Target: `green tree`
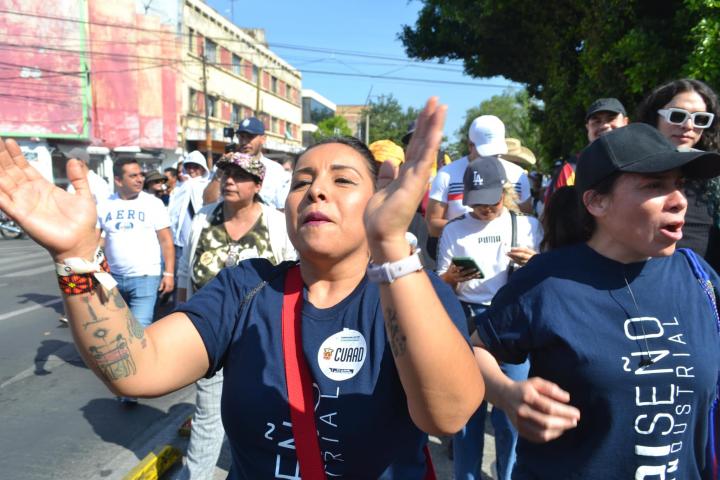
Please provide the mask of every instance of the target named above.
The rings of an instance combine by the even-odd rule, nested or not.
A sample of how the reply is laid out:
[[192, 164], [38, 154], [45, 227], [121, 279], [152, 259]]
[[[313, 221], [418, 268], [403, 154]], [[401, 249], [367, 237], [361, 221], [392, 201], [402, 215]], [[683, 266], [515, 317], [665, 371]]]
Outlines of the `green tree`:
[[458, 59], [463, 61], [467, 74], [478, 77], [502, 76], [525, 85], [530, 98], [541, 101], [544, 108], [532, 112], [532, 119], [540, 126], [541, 142], [546, 153], [554, 157], [577, 151], [587, 143], [583, 126], [586, 107], [597, 97], [617, 97], [624, 103], [631, 115], [638, 103], [653, 87], [672, 79], [690, 75], [717, 87], [720, 79], [720, 2], [716, 0], [563, 0], [550, 3], [526, 0], [421, 0], [424, 4], [414, 26], [404, 26], [400, 35], [409, 56], [421, 59]]
[[351, 136], [352, 132], [347, 123], [347, 120], [343, 117], [337, 116], [333, 116], [325, 119], [318, 123], [318, 129], [313, 133], [313, 137], [316, 142], [328, 137], [345, 136]]
[[468, 154], [467, 141], [467, 134], [470, 125], [474, 119], [481, 115], [494, 115], [500, 118], [506, 126], [506, 137], [517, 138], [537, 156], [538, 160], [544, 157], [542, 153], [543, 149], [540, 140], [540, 130], [538, 124], [532, 121], [532, 117], [535, 112], [541, 111], [541, 107], [530, 99], [528, 93], [524, 90], [515, 91], [507, 90], [500, 95], [496, 95], [467, 110], [463, 124], [455, 133], [457, 141], [448, 146], [448, 152], [453, 159]]
[[369, 142], [387, 139], [391, 140], [399, 145], [402, 145], [402, 138], [407, 132], [409, 124], [416, 118], [419, 113], [417, 109], [410, 107], [404, 110], [398, 101], [392, 94], [388, 95], [381, 95], [369, 103], [367, 111], [369, 115]]

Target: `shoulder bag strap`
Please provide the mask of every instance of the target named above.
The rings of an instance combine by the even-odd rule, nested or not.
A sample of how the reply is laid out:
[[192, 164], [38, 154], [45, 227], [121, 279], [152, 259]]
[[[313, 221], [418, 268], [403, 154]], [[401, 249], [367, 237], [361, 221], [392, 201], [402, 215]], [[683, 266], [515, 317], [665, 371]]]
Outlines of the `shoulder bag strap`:
[[[517, 247], [517, 216], [515, 212], [511, 210], [508, 210], [510, 214], [511, 220], [511, 248]], [[510, 261], [508, 268], [508, 277], [513, 273], [516, 268], [514, 262]]]
[[301, 334], [302, 290], [303, 284], [299, 265], [289, 268], [286, 275], [282, 311], [282, 338], [284, 362], [292, 429], [301, 477], [305, 480], [322, 480], [326, 478], [323, 463], [321, 457], [315, 423], [312, 384], [312, 379], [303, 354]]

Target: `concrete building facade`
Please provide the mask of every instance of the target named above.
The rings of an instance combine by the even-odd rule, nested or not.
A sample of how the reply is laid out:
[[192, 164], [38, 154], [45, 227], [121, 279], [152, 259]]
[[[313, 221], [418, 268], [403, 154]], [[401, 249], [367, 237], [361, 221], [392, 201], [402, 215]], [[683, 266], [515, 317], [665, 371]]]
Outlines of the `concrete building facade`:
[[264, 123], [267, 137], [266, 155], [277, 158], [285, 154], [295, 154], [302, 150], [301, 73], [268, 48], [263, 29], [242, 29], [200, 0], [183, 0], [182, 24], [181, 28], [184, 39], [181, 56], [184, 61], [181, 88], [182, 108], [179, 143], [188, 151], [198, 149], [203, 153], [207, 151], [206, 114], [213, 155], [217, 159], [233, 140], [227, 128], [235, 129], [243, 118], [254, 115]]
[[353, 136], [367, 143], [367, 129], [365, 121], [365, 112], [368, 107], [364, 105], [337, 105], [336, 115], [345, 118]]

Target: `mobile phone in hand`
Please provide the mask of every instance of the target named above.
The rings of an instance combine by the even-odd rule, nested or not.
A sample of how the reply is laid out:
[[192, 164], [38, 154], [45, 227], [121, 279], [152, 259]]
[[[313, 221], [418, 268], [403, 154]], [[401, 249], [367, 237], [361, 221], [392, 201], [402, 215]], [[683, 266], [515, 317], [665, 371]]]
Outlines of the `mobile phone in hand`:
[[464, 271], [469, 272], [477, 272], [480, 274], [479, 278], [485, 278], [480, 268], [477, 264], [472, 257], [452, 257], [451, 263], [459, 268]]

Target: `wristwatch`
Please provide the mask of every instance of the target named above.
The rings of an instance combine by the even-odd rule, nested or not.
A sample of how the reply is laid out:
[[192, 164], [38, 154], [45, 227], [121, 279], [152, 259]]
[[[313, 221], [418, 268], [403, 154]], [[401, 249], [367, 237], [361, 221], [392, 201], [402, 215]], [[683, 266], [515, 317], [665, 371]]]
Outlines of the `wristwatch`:
[[420, 248], [411, 255], [403, 259], [393, 262], [388, 262], [378, 265], [371, 263], [368, 265], [367, 274], [369, 280], [376, 283], [391, 283], [396, 279], [418, 271], [422, 270], [423, 266], [419, 256]]

